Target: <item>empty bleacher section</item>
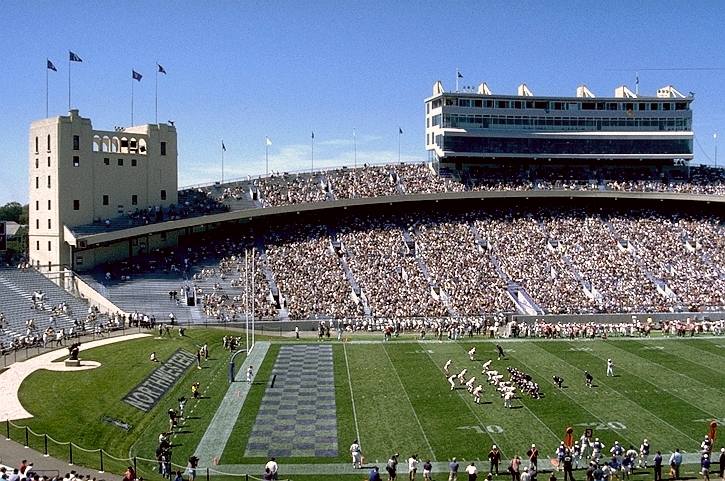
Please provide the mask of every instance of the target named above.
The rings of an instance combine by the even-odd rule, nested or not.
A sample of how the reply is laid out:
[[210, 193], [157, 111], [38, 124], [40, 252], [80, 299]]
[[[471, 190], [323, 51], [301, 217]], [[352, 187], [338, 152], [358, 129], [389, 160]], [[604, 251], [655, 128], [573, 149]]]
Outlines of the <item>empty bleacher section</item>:
[[[397, 214], [358, 215], [326, 222], [304, 220], [297, 223], [269, 224], [264, 231], [253, 232], [244, 226], [185, 240], [183, 247], [114, 264], [94, 275], [99, 290], [126, 312], [143, 311], [164, 319], [171, 312], [180, 320], [223, 322], [243, 320], [248, 309], [244, 295], [244, 250], [255, 248], [254, 300], [257, 319], [381, 318], [427, 316], [478, 316], [508, 313], [535, 315], [552, 314], [718, 311], [725, 310], [725, 234], [721, 217], [643, 210], [580, 209], [559, 207], [524, 208], [520, 206], [458, 211], [413, 211]], [[197, 306], [186, 306], [183, 293], [187, 285], [196, 296]], [[179, 303], [168, 295], [177, 290]]]
[[51, 339], [62, 329], [66, 335], [78, 334], [84, 331], [93, 330], [108, 322], [108, 318], [95, 312], [89, 312], [89, 303], [70, 294], [47, 278], [33, 269], [0, 269], [0, 312], [3, 318], [0, 328], [0, 350], [5, 350], [33, 345], [42, 341], [43, 334], [48, 328], [52, 328], [54, 332]]

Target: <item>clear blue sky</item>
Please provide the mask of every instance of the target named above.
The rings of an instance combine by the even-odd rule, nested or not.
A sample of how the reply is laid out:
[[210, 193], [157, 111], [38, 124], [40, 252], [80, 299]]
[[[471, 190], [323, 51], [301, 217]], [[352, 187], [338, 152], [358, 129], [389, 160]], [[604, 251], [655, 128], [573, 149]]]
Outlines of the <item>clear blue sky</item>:
[[[154, 122], [154, 73], [157, 60], [169, 74], [159, 79], [159, 120], [175, 119], [179, 135], [180, 185], [219, 179], [220, 139], [226, 143], [226, 178], [264, 172], [264, 137], [271, 137], [270, 160], [272, 170], [291, 170], [309, 167], [311, 130], [315, 132], [316, 165], [352, 164], [352, 130], [357, 129], [358, 162], [397, 160], [398, 125], [403, 129], [402, 158], [424, 160], [424, 98], [430, 95], [433, 82], [440, 78], [447, 89], [454, 86], [456, 66], [464, 73], [463, 86], [486, 81], [495, 93], [513, 93], [522, 80], [537, 94], [573, 95], [578, 84], [585, 83], [598, 95], [611, 95], [616, 86], [626, 82], [633, 90], [635, 68], [725, 67], [725, 6], [721, 1], [679, 2], [662, 1], [550, 2], [348, 1], [126, 1], [120, 2], [4, 0], [0, 6], [2, 44], [0, 140], [0, 204], [12, 200], [27, 202], [27, 130], [31, 121], [45, 116], [45, 61], [49, 57], [60, 71], [50, 73], [50, 115], [67, 114], [68, 49], [75, 51], [84, 61], [73, 65], [73, 104], [101, 130], [130, 123], [130, 72], [132, 67], [145, 76], [135, 87], [135, 124]], [[695, 146], [696, 162], [709, 163], [714, 156], [713, 131], [725, 135], [724, 71], [640, 71], [640, 93], [653, 95], [657, 87], [672, 83], [683, 92], [696, 92], [694, 128], [702, 148]], [[725, 142], [721, 142], [721, 159], [725, 162]]]

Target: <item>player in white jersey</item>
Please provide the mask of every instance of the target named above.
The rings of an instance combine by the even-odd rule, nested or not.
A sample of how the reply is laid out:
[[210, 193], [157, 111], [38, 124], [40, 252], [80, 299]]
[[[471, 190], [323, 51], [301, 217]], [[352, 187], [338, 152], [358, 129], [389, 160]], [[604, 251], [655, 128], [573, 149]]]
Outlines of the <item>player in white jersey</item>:
[[475, 403], [480, 404], [481, 400], [481, 394], [483, 390], [483, 386], [479, 384], [472, 392], [474, 400]]
[[450, 358], [445, 364], [443, 368], [446, 375], [446, 376], [450, 375], [449, 369], [452, 363], [452, 361]]
[[453, 375], [450, 375], [447, 379], [450, 385], [450, 389], [451, 391], [455, 389], [455, 381], [457, 377], [454, 373]]
[[490, 358], [489, 360], [485, 362], [482, 366], [482, 373], [487, 373], [485, 372], [489, 369], [488, 368], [492, 362], [492, 361]]
[[475, 346], [468, 351], [469, 358], [472, 362], [473, 361], [475, 360], [475, 356], [476, 350]]
[[507, 390], [504, 395], [504, 407], [507, 408], [511, 408], [512, 406], [513, 393], [512, 392]]
[[471, 393], [473, 392], [474, 387], [476, 379], [475, 375], [474, 377], [471, 377], [465, 384], [467, 391]]
[[611, 358], [607, 360], [607, 368], [606, 375], [607, 377], [611, 376], [614, 377], [613, 369], [614, 365], [614, 364]]
[[464, 368], [457, 376], [458, 380], [461, 385], [465, 384], [466, 380], [467, 369]]

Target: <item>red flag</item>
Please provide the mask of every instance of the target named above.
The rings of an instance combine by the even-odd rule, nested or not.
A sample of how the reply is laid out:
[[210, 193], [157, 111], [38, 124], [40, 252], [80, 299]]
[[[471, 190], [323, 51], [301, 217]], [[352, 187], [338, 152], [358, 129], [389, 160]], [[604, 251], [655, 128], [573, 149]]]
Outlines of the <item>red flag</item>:
[[568, 448], [570, 448], [574, 445], [573, 438], [573, 428], [571, 427], [567, 427], [565, 432], [564, 443]]
[[718, 421], [714, 420], [710, 422], [709, 427], [709, 437], [713, 445], [714, 445], [716, 437], [717, 431]]

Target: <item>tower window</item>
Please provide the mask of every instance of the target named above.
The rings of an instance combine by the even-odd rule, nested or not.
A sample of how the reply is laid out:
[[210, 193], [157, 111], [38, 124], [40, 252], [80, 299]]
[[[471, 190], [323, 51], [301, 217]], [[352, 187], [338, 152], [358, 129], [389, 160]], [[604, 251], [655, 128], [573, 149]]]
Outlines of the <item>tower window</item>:
[[73, 156], [73, 167], [79, 167], [80, 163], [79, 156]]
[[39, 201], [36, 200], [36, 205], [35, 210], [38, 211], [39, 209]]
[[104, 158], [104, 164], [107, 166], [111, 165], [110, 164], [110, 158]]
[[52, 200], [48, 199], [48, 204], [47, 202], [48, 208], [48, 210], [51, 210], [51, 201]]
[[105, 206], [109, 205], [109, 195], [103, 195], [102, 200], [102, 204]]
[[51, 241], [48, 241], [48, 251], [51, 251], [52, 249], [52, 245]]
[[51, 150], [51, 136], [49, 135], [47, 135], [47, 151], [50, 152]]
[[51, 219], [48, 219], [48, 229], [51, 229]]
[[161, 190], [160, 194], [161, 200], [166, 200], [167, 196], [166, 194], [166, 190]]
[[119, 158], [117, 162], [118, 164], [118, 166], [123, 166], [123, 159], [121, 158]]
[[80, 150], [80, 138], [78, 135], [74, 135], [73, 138], [73, 150]]
[[51, 176], [48, 176], [47, 179], [47, 187], [50, 188], [51, 188]]
[[78, 211], [80, 208], [80, 201], [76, 199], [74, 200], [73, 201], [73, 210]]
[[138, 195], [132, 195], [132, 205], [138, 205]]
[[39, 251], [40, 249], [40, 241], [36, 241], [36, 250]]
[[47, 158], [47, 166], [50, 167], [51, 167], [51, 158], [49, 155]]
[[39, 139], [36, 135], [35, 140], [35, 153], [37, 154], [39, 150]]
[[36, 219], [36, 230], [39, 230], [39, 219]]
[[131, 159], [131, 165], [132, 167], [136, 167], [137, 165], [137, 159]]
[[37, 177], [35, 178], [36, 182], [35, 182], [36, 184], [36, 189], [39, 189], [39, 177]]
[[39, 168], [39, 160], [37, 157], [35, 160], [35, 167], [36, 169]]
[[161, 142], [160, 145], [160, 155], [162, 156], [166, 156], [166, 142]]

